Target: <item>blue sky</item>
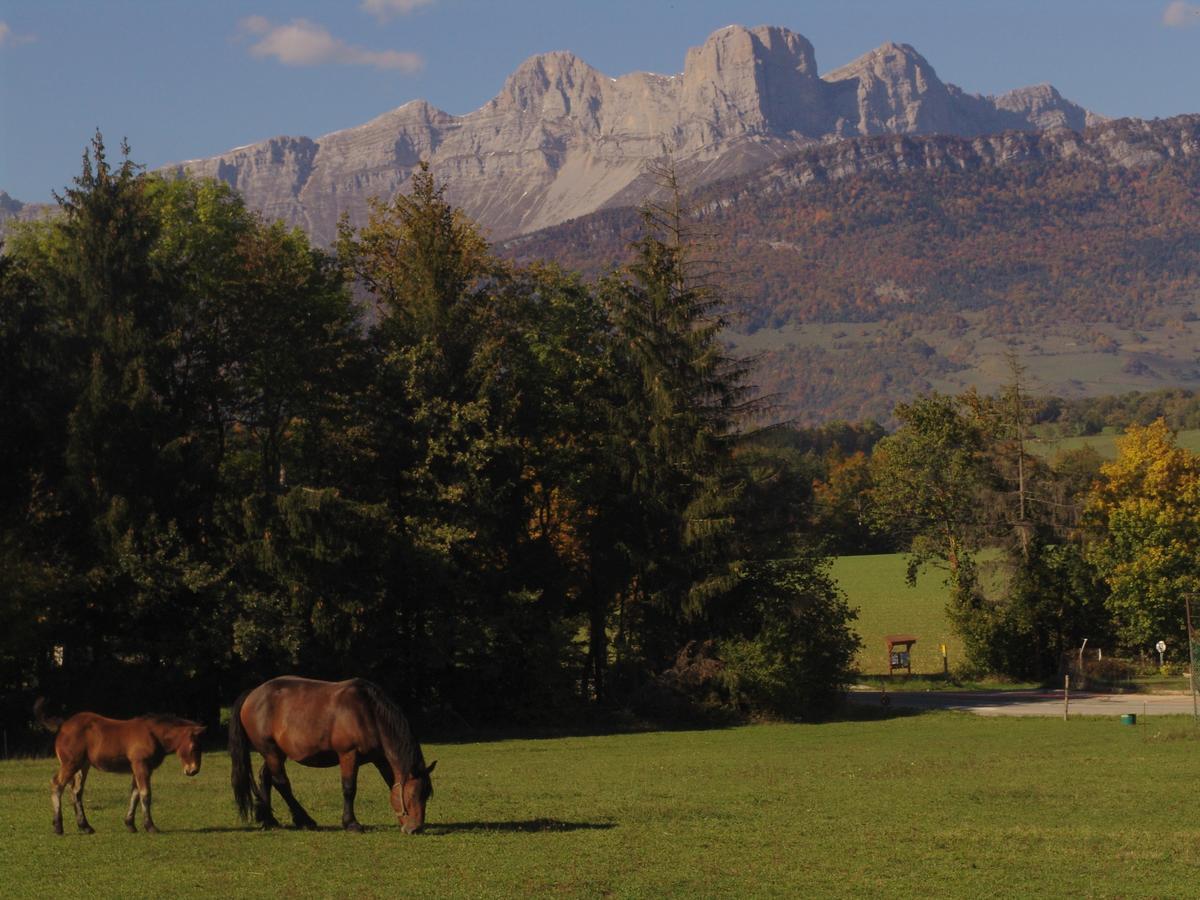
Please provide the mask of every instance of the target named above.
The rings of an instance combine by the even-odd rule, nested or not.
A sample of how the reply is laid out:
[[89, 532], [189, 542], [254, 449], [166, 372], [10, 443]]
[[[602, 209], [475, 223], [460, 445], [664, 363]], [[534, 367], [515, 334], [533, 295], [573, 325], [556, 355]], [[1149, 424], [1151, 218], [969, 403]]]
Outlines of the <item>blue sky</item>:
[[813, 43], [823, 73], [888, 40], [910, 43], [928, 58], [942, 78], [975, 92], [996, 93], [1027, 84], [1050, 81], [1071, 99], [1106, 115], [1166, 116], [1200, 110], [1200, 3], [1178, 0], [692, 0], [345, 0], [336, 3], [267, 0], [0, 0], [0, 188], [25, 201], [46, 201], [77, 173], [82, 149], [97, 126], [112, 147], [127, 136], [135, 160], [152, 166], [213, 154], [279, 134], [316, 136], [365, 122], [412, 99], [422, 98], [453, 114], [469, 113], [492, 97], [519, 62], [538, 52], [568, 48], [610, 76], [638, 70], [681, 72], [685, 51], [725, 24], [776, 24], [801, 33]]

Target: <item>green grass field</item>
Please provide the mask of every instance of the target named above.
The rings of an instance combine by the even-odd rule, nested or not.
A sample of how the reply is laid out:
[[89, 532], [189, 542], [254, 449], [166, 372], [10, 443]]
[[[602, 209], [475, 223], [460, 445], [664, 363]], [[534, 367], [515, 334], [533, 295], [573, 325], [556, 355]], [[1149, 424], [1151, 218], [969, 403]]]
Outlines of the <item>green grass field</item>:
[[870, 675], [887, 674], [888, 659], [884, 635], [902, 633], [915, 635], [919, 640], [912, 650], [913, 674], [939, 674], [943, 668], [939, 644], [946, 643], [951, 668], [963, 662], [961, 639], [951, 629], [945, 614], [947, 591], [942, 573], [934, 570], [923, 572], [913, 588], [905, 583], [906, 554], [882, 554], [880, 555], [839, 557], [833, 563], [832, 574], [847, 595], [851, 606], [859, 608], [859, 617], [854, 626], [864, 641], [858, 659], [859, 672]]
[[[154, 778], [157, 835], [127, 834], [121, 825], [127, 782], [121, 775], [92, 774], [87, 798], [95, 836], [51, 834], [48, 794], [51, 759], [0, 762], [0, 868], [4, 897], [429, 897], [593, 896], [964, 897], [1006, 896], [1175, 897], [1195, 894], [1200, 877], [1200, 824], [1193, 796], [1200, 737], [1189, 719], [1155, 719], [1131, 729], [1112, 719], [989, 719], [948, 712], [884, 720], [426, 746], [428, 757], [439, 759], [427, 833], [409, 838], [397, 831], [381, 784], [363, 772], [358, 810], [368, 833], [252, 831], [233, 816], [227, 755], [209, 754], [200, 777], [185, 780], [172, 756]], [[291, 768], [297, 795], [321, 823], [335, 824], [341, 809], [336, 771]]]
[[[1030, 452], [1049, 458], [1059, 451], [1079, 449], [1085, 446], [1092, 446], [1104, 459], [1115, 459], [1117, 454], [1116, 441], [1120, 436], [1118, 432], [1106, 432], [1096, 435], [1062, 438], [1047, 438], [1035, 440], [1029, 444]], [[1179, 446], [1194, 453], [1200, 453], [1200, 429], [1181, 430], [1177, 434], [1177, 442]]]

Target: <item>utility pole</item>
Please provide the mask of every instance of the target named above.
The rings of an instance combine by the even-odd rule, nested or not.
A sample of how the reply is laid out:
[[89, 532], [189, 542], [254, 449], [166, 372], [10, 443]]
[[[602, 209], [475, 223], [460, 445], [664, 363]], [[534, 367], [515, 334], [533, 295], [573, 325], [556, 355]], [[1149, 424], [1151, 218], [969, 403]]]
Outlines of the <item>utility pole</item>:
[[1192, 695], [1194, 720], [1200, 723], [1200, 711], [1198, 707], [1196, 687], [1196, 636], [1194, 631], [1191, 613], [1191, 596], [1185, 598], [1185, 607], [1187, 631], [1189, 648], [1189, 685]]
[[1013, 421], [1017, 452], [1018, 502], [1018, 532], [1024, 558], [1028, 561], [1029, 551], [1029, 536], [1027, 515], [1024, 461], [1024, 402], [1022, 388], [1022, 377], [1025, 368], [1020, 365], [1015, 354], [1009, 353], [1007, 358], [1012, 378]]

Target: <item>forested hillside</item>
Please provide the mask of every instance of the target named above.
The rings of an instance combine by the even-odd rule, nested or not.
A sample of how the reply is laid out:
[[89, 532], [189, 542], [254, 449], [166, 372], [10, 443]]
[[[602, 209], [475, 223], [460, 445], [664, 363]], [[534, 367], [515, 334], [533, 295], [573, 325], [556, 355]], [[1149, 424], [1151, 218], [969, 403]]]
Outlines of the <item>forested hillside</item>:
[[[869, 138], [802, 152], [751, 176], [697, 192], [689, 199], [735, 301], [728, 311], [733, 343], [764, 355], [757, 379], [797, 417], [815, 422], [832, 417], [888, 416], [893, 402], [934, 387], [964, 387], [968, 380], [995, 387], [979, 360], [1010, 345], [1026, 358], [1072, 355], [1034, 367], [1048, 391], [1068, 396], [1196, 381], [1191, 322], [1200, 291], [1200, 119], [1194, 116], [1153, 123], [1105, 123], [1080, 136], [1070, 132], [964, 140], [945, 136]], [[640, 220], [633, 210], [610, 210], [504, 244], [504, 251], [515, 258], [546, 257], [594, 274], [623, 259]]]

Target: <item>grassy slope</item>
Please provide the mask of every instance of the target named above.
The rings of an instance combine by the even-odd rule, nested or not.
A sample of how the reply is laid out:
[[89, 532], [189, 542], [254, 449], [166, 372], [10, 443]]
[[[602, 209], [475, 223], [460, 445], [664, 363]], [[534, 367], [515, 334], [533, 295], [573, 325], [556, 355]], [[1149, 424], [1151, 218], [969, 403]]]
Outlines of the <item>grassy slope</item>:
[[859, 608], [859, 617], [854, 626], [864, 641], [858, 660], [859, 670], [865, 674], [886, 674], [888, 660], [884, 635], [904, 633], [915, 635], [918, 639], [912, 650], [913, 674], [935, 674], [943, 671], [939, 644], [946, 643], [951, 667], [962, 662], [962, 641], [951, 629], [945, 615], [946, 593], [942, 573], [932, 569], [922, 573], [914, 588], [905, 583], [906, 556], [902, 554], [883, 554], [871, 556], [849, 556], [836, 559], [831, 572], [847, 595], [851, 605]]
[[[1089, 896], [1179, 896], [1193, 892], [1200, 873], [1200, 834], [1190, 793], [1200, 743], [1191, 721], [1162, 719], [1127, 729], [1110, 720], [1000, 720], [945, 713], [880, 721], [450, 745], [428, 748], [440, 760], [428, 834], [406, 838], [394, 828], [381, 784], [364, 773], [359, 816], [372, 830], [360, 837], [336, 831], [258, 833], [236, 823], [229, 795], [227, 756], [210, 754], [198, 779], [184, 780], [172, 757], [155, 778], [158, 836], [126, 834], [120, 824], [127, 782], [122, 776], [94, 774], [88, 789], [94, 836], [50, 834], [47, 786], [53, 763], [46, 759], [0, 763], [0, 859], [5, 896], [466, 896], [563, 895], [574, 896], [1061, 896], [1067, 891]], [[297, 794], [322, 823], [336, 822], [340, 807], [336, 773], [292, 768]]]
[[[1031, 451], [1043, 456], [1050, 457], [1060, 450], [1072, 450], [1091, 445], [1104, 459], [1115, 459], [1117, 454], [1116, 445], [1119, 434], [1105, 433], [1097, 435], [1035, 441], [1030, 445]], [[1179, 446], [1194, 453], [1200, 453], [1200, 430], [1193, 429], [1177, 432], [1177, 441]]]
[[[859, 607], [859, 619], [854, 626], [865, 642], [858, 658], [859, 670], [865, 675], [887, 674], [887, 656], [883, 636], [889, 634], [908, 633], [919, 637], [912, 656], [914, 674], [938, 674], [943, 670], [938, 644], [947, 644], [951, 668], [962, 661], [962, 641], [952, 630], [945, 616], [946, 592], [943, 573], [933, 570], [923, 572], [914, 588], [905, 584], [905, 554], [841, 557], [834, 561], [833, 574], [847, 595], [852, 606]], [[1117, 434], [1107, 433], [1093, 436], [1039, 441], [1031, 445], [1034, 452], [1047, 456], [1060, 449], [1074, 449], [1087, 445], [1093, 446], [1104, 458], [1115, 459]], [[1178, 433], [1179, 446], [1200, 454], [1200, 430], [1186, 430]]]

